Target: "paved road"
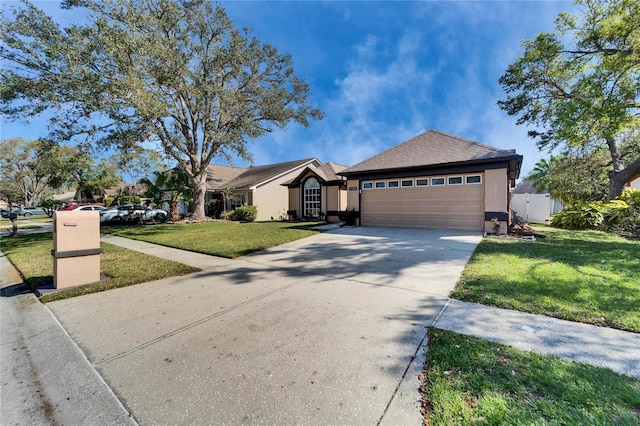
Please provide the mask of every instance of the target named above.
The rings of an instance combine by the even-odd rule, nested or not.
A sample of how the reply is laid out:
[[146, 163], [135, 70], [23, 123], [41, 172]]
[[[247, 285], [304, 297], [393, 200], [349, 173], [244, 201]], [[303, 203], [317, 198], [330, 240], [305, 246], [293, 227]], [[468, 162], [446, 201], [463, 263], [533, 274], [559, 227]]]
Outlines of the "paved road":
[[142, 424], [230, 424], [247, 423], [286, 424], [421, 424], [418, 375], [423, 365], [426, 328], [433, 323], [481, 236], [466, 233], [366, 228], [345, 228], [288, 244], [198, 273], [47, 304], [136, 420]]

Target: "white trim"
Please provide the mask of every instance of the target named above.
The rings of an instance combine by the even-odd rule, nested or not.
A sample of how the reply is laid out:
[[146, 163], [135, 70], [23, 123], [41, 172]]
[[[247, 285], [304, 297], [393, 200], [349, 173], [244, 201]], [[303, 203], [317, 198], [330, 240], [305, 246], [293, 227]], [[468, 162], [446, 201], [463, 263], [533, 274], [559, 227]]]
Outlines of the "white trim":
[[[418, 187], [423, 187], [430, 186], [429, 183], [429, 178], [421, 178], [415, 180], [415, 186]], [[419, 184], [419, 181], [425, 182], [427, 184]]]
[[[391, 180], [387, 181], [387, 188], [392, 189], [396, 189], [400, 187], [400, 181], [398, 180]], [[395, 186], [391, 186], [391, 182], [392, 183], [395, 182]]]
[[[412, 179], [402, 179], [400, 182], [400, 187], [403, 188], [410, 188], [414, 187], [414, 180]], [[410, 182], [410, 185], [404, 185], [405, 182]]]
[[[372, 181], [366, 181], [368, 182], [363, 182], [363, 187], [361, 188], [365, 190], [369, 190], [373, 189], [374, 186]], [[370, 186], [369, 188], [365, 187], [368, 183]]]
[[[376, 189], [386, 189], [386, 181], [376, 181], [374, 187]], [[379, 184], [382, 184], [382, 186], [379, 186]]]

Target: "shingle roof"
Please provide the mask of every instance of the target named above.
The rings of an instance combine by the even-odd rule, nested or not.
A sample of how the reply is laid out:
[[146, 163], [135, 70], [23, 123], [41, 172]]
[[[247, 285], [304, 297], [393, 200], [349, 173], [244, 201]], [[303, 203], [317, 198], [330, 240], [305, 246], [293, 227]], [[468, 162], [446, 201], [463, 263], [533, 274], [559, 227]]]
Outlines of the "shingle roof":
[[532, 181], [527, 179], [522, 182], [515, 187], [512, 191], [513, 194], [540, 194], [545, 192], [540, 192], [536, 190], [534, 186]]
[[[237, 190], [248, 189], [267, 181], [292, 169], [294, 169], [308, 163], [312, 164], [316, 160], [313, 158], [306, 159], [279, 163], [260, 166], [251, 167], [247, 169], [240, 169], [240, 172], [225, 182], [219, 183], [220, 186], [209, 186], [209, 178], [207, 186], [211, 190], [220, 189], [227, 187]], [[211, 169], [215, 174], [216, 169]], [[224, 166], [213, 166], [216, 167], [226, 167]]]
[[232, 167], [230, 166], [210, 164], [207, 168], [207, 190], [217, 190], [222, 189], [228, 186], [227, 183], [247, 170], [246, 168]]
[[326, 164], [318, 166], [311, 164], [304, 169], [299, 175], [292, 179], [282, 184], [286, 186], [299, 183], [299, 179], [305, 175], [309, 171], [315, 173], [324, 183], [330, 182], [341, 181], [343, 178], [336, 174], [348, 168], [347, 166], [346, 166], [331, 162], [324, 163]]
[[340, 173], [345, 175], [354, 173], [395, 169], [404, 169], [431, 166], [444, 164], [505, 158], [506, 159], [516, 157], [515, 150], [504, 150], [474, 142], [434, 130], [430, 130], [351, 167]]

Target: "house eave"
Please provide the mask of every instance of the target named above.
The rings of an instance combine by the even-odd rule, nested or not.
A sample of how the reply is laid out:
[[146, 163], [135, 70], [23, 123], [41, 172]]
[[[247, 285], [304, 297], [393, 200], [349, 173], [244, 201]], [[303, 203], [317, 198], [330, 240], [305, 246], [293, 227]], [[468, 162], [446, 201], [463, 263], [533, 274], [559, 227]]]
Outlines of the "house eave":
[[503, 167], [508, 169], [509, 179], [514, 182], [519, 176], [523, 155], [514, 154], [514, 155], [492, 158], [480, 159], [438, 164], [404, 167], [357, 171], [353, 172], [344, 171], [336, 174], [350, 178], [355, 178], [359, 179], [368, 178], [378, 178], [396, 176], [408, 176], [420, 174], [430, 175], [439, 174], [445, 174], [459, 172], [472, 172]]

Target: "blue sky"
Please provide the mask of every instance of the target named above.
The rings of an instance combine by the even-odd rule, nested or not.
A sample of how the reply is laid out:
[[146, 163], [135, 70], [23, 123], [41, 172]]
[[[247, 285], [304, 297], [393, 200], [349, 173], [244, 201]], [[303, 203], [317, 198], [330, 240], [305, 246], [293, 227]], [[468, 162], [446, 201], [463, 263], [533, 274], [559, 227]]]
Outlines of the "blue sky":
[[[507, 116], [495, 103], [505, 96], [497, 80], [522, 52], [521, 41], [540, 32], [554, 30], [554, 21], [560, 11], [571, 11], [576, 9], [572, 2], [550, 1], [524, 2], [520, 1], [376, 2], [348, 1], [344, 2], [286, 1], [222, 1], [235, 26], [251, 28], [257, 37], [292, 55], [297, 75], [310, 83], [312, 104], [326, 112], [324, 120], [313, 122], [306, 128], [292, 123], [285, 131], [276, 131], [250, 143], [255, 165], [313, 157], [350, 166], [430, 129], [434, 129], [503, 149], [515, 148], [524, 158], [522, 175], [528, 173], [536, 162], [549, 154], [537, 150], [534, 141], [526, 136], [527, 128], [515, 125], [515, 118]], [[35, 138], [46, 134], [46, 126], [37, 120], [27, 124], [2, 121], [2, 139], [14, 137]], [[62, 22], [81, 18], [59, 10], [50, 2], [35, 1], [36, 5], [43, 8]], [[3, 1], [4, 7], [15, 2]], [[236, 166], [247, 166], [239, 161]]]

